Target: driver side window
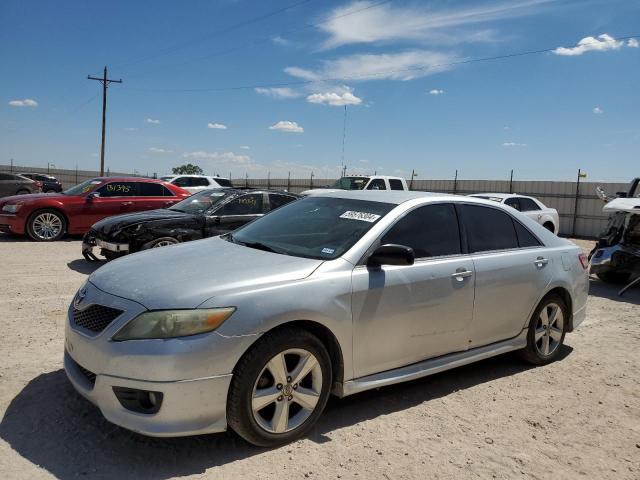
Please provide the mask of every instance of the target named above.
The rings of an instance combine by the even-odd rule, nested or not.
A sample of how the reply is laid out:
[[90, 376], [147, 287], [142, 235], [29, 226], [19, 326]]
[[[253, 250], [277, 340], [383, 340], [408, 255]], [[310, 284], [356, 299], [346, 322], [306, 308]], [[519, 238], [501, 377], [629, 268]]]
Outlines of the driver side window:
[[422, 258], [461, 254], [461, 247], [458, 222], [455, 207], [451, 204], [436, 204], [416, 208], [405, 215], [382, 237], [381, 244], [396, 244], [408, 246], [414, 249], [416, 258]]
[[108, 197], [125, 197], [136, 196], [136, 184], [133, 182], [111, 182], [107, 184], [102, 186], [95, 191], [100, 195], [101, 198]]
[[384, 179], [373, 179], [367, 187], [367, 190], [386, 190], [386, 187]]

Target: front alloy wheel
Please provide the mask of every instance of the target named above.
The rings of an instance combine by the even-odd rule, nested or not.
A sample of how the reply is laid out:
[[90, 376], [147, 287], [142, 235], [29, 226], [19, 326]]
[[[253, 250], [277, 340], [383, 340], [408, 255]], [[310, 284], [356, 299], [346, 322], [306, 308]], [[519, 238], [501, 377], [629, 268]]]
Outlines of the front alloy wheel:
[[257, 446], [270, 447], [285, 444], [303, 436], [316, 423], [326, 404], [332, 383], [332, 370], [330, 357], [324, 345], [316, 336], [305, 330], [289, 328], [284, 328], [266, 334], [243, 355], [235, 369], [227, 401], [227, 420], [230, 427], [247, 441]]
[[61, 214], [52, 210], [43, 210], [45, 211], [36, 212], [30, 219], [27, 226], [27, 232], [32, 239], [38, 241], [54, 241], [59, 239], [64, 235], [65, 229], [65, 221]]
[[318, 361], [312, 353], [303, 349], [289, 349], [275, 356], [269, 361], [260, 374], [254, 386], [252, 400], [252, 409], [254, 418], [258, 425], [268, 432], [277, 434], [294, 430], [310, 417], [317, 405], [322, 388], [322, 370]]

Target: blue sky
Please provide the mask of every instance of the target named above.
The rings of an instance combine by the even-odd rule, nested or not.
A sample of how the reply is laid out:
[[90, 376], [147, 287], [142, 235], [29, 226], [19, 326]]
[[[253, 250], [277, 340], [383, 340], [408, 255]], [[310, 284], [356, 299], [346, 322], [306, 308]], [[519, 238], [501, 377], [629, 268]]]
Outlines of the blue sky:
[[[168, 173], [172, 166], [188, 162], [199, 164], [206, 172], [237, 177], [294, 176], [336, 177], [340, 171], [345, 104], [348, 108], [344, 158], [349, 172], [408, 176], [414, 168], [421, 178], [452, 178], [457, 168], [460, 178], [507, 178], [512, 168], [516, 179], [573, 180], [579, 167], [588, 172], [590, 180], [627, 181], [640, 173], [640, 51], [637, 40], [619, 38], [640, 33], [640, 2], [605, 0], [435, 1], [221, 0], [132, 2], [113, 0], [108, 2], [3, 0], [0, 4], [0, 163], [39, 166], [51, 162], [60, 167], [99, 168], [101, 84], [86, 79], [108, 65], [110, 77], [125, 81], [109, 88], [106, 164], [111, 170]], [[549, 48], [555, 51], [500, 60], [466, 63], [460, 61]]]

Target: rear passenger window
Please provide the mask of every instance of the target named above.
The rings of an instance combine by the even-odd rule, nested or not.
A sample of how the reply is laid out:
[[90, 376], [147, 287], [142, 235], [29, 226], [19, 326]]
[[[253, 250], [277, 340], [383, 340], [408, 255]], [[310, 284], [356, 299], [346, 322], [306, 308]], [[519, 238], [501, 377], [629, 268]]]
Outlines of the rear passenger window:
[[514, 220], [513, 223], [515, 227], [516, 232], [519, 244], [521, 248], [542, 246], [537, 238], [525, 227], [517, 221]]
[[399, 244], [413, 248], [417, 258], [461, 254], [461, 249], [458, 222], [454, 206], [450, 204], [437, 204], [420, 207], [410, 212], [398, 221], [383, 237], [381, 241], [382, 244]]
[[172, 183], [177, 186], [182, 187], [188, 187], [192, 186], [191, 178], [189, 177], [177, 177]]
[[139, 194], [140, 196], [149, 197], [153, 197], [174, 196], [164, 186], [158, 183], [142, 182], [138, 183]]
[[540, 210], [540, 208], [537, 204], [537, 203], [532, 200], [528, 198], [519, 198], [520, 208], [520, 210], [524, 212], [527, 211], [533, 211]]
[[519, 211], [521, 210], [521, 205], [518, 198], [507, 198], [504, 203], [509, 206]]
[[477, 205], [463, 204], [459, 206], [469, 245], [470, 253], [518, 248], [519, 245], [514, 224], [510, 215], [495, 208]]
[[404, 190], [403, 184], [401, 180], [395, 179], [390, 179], [389, 181], [391, 190]]
[[207, 178], [199, 177], [193, 177], [189, 180], [191, 180], [191, 186], [194, 187], [208, 187], [210, 184], [208, 179]]
[[232, 187], [232, 183], [230, 180], [222, 178], [215, 178], [216, 183], [221, 187]]
[[386, 190], [386, 187], [384, 179], [373, 179], [367, 187], [367, 190]]

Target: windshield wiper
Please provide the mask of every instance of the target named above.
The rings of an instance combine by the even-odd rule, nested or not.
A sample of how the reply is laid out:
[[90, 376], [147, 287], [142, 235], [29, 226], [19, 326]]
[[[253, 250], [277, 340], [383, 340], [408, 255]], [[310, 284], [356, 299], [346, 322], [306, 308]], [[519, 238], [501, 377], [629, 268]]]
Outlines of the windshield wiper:
[[274, 253], [280, 253], [271, 247], [263, 243], [259, 242], [240, 242], [236, 240], [235, 241], [235, 242], [248, 247]]

